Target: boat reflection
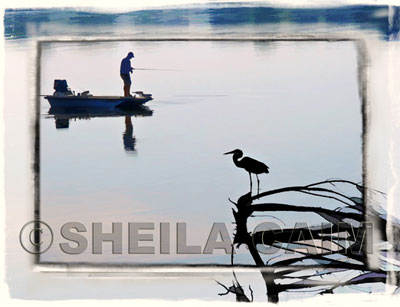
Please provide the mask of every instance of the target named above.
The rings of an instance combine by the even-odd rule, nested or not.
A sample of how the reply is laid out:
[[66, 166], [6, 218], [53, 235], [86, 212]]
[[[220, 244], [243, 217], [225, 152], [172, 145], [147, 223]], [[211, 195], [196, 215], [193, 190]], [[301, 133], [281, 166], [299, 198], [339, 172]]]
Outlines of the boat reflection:
[[50, 108], [47, 114], [54, 116], [56, 129], [69, 129], [70, 120], [85, 120], [97, 117], [124, 117], [125, 129], [122, 135], [124, 149], [129, 153], [135, 153], [136, 138], [133, 134], [133, 130], [132, 117], [139, 117], [152, 116], [154, 111], [145, 106], [140, 106], [133, 109], [125, 110], [116, 109], [111, 111], [107, 111], [94, 108], [76, 108], [72, 109], [58, 108]]

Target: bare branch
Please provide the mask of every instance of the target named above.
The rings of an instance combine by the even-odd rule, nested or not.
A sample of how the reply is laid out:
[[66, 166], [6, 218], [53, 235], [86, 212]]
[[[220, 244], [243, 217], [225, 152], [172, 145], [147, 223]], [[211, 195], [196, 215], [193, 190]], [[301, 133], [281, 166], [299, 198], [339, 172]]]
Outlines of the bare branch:
[[286, 211], [307, 212], [322, 213], [330, 215], [335, 215], [340, 216], [343, 218], [349, 218], [353, 219], [357, 221], [363, 221], [363, 215], [356, 213], [345, 213], [340, 211], [336, 212], [331, 210], [319, 207], [299, 206], [280, 203], [264, 203], [262, 204], [254, 204], [249, 208], [250, 214], [254, 212], [261, 211]]
[[306, 191], [299, 191], [302, 193], [311, 195], [325, 198], [333, 199], [338, 201], [349, 206], [353, 206], [352, 205], [342, 200], [340, 200], [340, 199], [333, 196], [326, 195], [314, 193]]
[[350, 184], [356, 187], [358, 187], [362, 186], [362, 184], [356, 183], [348, 180], [336, 179], [329, 179], [327, 180], [326, 180], [319, 182], [307, 185], [306, 187], [310, 187], [325, 184], [341, 183], [345, 183]]

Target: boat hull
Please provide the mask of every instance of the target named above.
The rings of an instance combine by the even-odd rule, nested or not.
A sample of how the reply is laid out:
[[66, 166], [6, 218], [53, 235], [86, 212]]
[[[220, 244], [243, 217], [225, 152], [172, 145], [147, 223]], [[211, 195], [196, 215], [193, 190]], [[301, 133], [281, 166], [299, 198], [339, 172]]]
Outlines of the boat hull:
[[91, 96], [87, 97], [79, 96], [47, 96], [43, 97], [50, 103], [51, 107], [58, 108], [93, 108], [112, 109], [116, 108], [127, 109], [136, 107], [142, 105], [148, 101], [152, 99], [151, 95], [145, 95], [141, 97], [130, 97], [108, 96]]

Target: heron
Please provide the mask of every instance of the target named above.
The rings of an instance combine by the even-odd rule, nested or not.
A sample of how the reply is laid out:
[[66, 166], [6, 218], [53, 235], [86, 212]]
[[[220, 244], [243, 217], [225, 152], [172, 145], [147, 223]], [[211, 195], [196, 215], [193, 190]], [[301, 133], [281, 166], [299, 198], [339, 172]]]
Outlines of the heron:
[[[243, 157], [243, 151], [239, 149], [235, 149], [235, 150], [225, 153], [224, 154], [224, 155], [233, 154], [233, 161], [234, 163], [237, 167], [245, 169], [249, 174], [250, 182], [250, 192], [252, 189], [252, 179], [251, 174], [255, 174], [256, 175], [258, 187], [257, 188], [258, 194], [259, 192], [259, 180], [258, 175], [264, 173], [268, 174], [269, 172], [269, 167], [265, 164], [261, 162], [249, 157]], [[244, 158], [240, 159], [242, 157]]]

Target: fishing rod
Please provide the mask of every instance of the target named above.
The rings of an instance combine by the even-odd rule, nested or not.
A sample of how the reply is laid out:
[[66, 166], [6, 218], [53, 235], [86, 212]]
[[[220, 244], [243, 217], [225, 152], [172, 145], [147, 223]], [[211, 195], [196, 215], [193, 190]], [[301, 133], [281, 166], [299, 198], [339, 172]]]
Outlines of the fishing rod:
[[144, 68], [134, 68], [134, 70], [152, 71], [181, 71], [183, 70], [169, 69], [160, 69]]

